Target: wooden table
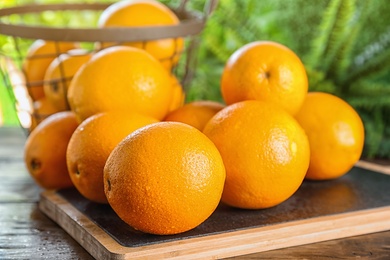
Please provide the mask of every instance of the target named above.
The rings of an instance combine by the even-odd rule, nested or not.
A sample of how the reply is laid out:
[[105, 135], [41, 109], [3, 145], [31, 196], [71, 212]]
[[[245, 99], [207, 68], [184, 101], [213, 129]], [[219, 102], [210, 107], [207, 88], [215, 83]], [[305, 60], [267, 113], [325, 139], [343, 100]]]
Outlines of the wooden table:
[[[91, 255], [60, 227], [40, 211], [38, 207], [39, 195], [42, 190], [34, 183], [25, 168], [23, 160], [23, 146], [26, 138], [21, 129], [13, 127], [2, 127], [0, 131], [0, 259], [93, 259]], [[358, 259], [390, 259], [390, 231], [383, 232], [336, 240], [253, 254], [236, 257], [233, 259]]]

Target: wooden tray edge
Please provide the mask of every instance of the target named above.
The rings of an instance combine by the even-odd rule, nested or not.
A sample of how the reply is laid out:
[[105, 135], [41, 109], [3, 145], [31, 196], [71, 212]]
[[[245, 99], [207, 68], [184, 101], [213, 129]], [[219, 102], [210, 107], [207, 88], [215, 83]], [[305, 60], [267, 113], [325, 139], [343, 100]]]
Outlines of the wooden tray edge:
[[170, 259], [184, 256], [188, 259], [213, 259], [267, 251], [277, 249], [348, 237], [383, 231], [390, 230], [390, 206], [354, 212], [321, 217], [284, 223], [280, 224], [201, 237], [133, 248], [121, 246], [110, 236], [65, 200], [53, 191], [46, 191], [41, 194], [39, 207], [43, 212], [57, 223], [94, 257], [98, 259], [143, 259], [147, 258]]
[[376, 163], [363, 160], [359, 160], [355, 165], [355, 166], [366, 169], [378, 172], [385, 174], [390, 175], [390, 163], [389, 165], [385, 165], [377, 164]]

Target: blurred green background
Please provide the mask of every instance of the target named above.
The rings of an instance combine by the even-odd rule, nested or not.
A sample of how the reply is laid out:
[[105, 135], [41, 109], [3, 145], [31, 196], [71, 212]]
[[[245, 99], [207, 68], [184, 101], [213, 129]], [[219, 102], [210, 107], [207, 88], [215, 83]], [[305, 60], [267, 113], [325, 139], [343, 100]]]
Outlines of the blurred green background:
[[[188, 88], [187, 101], [205, 99], [222, 101], [219, 87], [219, 83], [224, 64], [232, 53], [245, 44], [253, 41], [264, 40], [276, 41], [285, 45], [297, 53], [304, 63], [309, 77], [310, 91], [323, 91], [335, 94], [348, 102], [358, 111], [364, 122], [366, 134], [364, 158], [390, 158], [390, 6], [387, 0], [366, 1], [362, 0], [318, 0], [314, 1], [300, 0], [220, 0], [217, 8], [210, 18], [200, 38], [197, 60], [196, 73]], [[4, 86], [0, 83], [0, 103], [3, 113], [4, 125], [18, 125], [12, 102]], [[40, 0], [33, 1], [11, 0], [1, 0], [0, 8], [8, 6], [30, 3], [57, 3], [66, 1]], [[12, 53], [12, 41], [11, 37], [0, 36], [0, 53]], [[190, 0], [189, 5], [190, 9], [201, 11], [206, 0]], [[48, 15], [40, 17], [42, 23], [53, 24], [57, 17]], [[173, 7], [179, 4], [180, 0], [162, 0]], [[86, 21], [70, 19], [74, 27], [80, 24], [85, 25]], [[96, 21], [96, 17], [87, 17], [88, 22], [92, 23]], [[85, 1], [81, 2], [112, 2], [103, 0]]]

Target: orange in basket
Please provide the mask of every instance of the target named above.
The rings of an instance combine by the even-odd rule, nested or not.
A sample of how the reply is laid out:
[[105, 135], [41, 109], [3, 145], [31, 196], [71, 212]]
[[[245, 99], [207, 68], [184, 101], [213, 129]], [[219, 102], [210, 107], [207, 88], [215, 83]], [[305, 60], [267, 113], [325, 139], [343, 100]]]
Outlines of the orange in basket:
[[170, 112], [184, 105], [186, 96], [186, 94], [181, 83], [179, 81], [177, 77], [173, 74], [171, 74], [171, 76], [173, 87], [171, 101], [168, 111]]
[[69, 106], [67, 100], [67, 93], [70, 82], [75, 74], [83, 64], [84, 64], [91, 58], [91, 54], [81, 49], [75, 49], [61, 55], [53, 60], [47, 69], [45, 74], [43, 87], [45, 96], [52, 104], [55, 107], [60, 111], [69, 110]]
[[23, 70], [25, 74], [28, 88], [29, 94], [34, 101], [40, 98], [44, 97], [43, 82], [46, 71], [52, 61], [58, 56], [62, 53], [72, 49], [77, 48], [76, 44], [72, 42], [57, 42], [40, 40], [36, 40], [29, 48], [26, 56], [23, 62]]
[[[11, 50], [1, 57], [5, 62], [0, 61], [1, 69], [6, 87], [15, 95], [15, 110], [17, 110], [20, 123], [27, 133], [31, 123], [30, 116], [32, 112], [32, 102], [45, 96], [43, 88], [44, 76], [50, 63], [61, 54], [68, 51], [82, 46], [92, 52], [96, 52], [96, 45], [129, 44], [148, 50], [150, 55], [156, 55], [159, 59], [163, 69], [169, 67], [169, 72], [177, 78], [184, 87], [192, 80], [196, 50], [200, 41], [195, 40], [204, 28], [207, 18], [216, 6], [216, 1], [211, 0], [210, 4], [206, 3], [202, 12], [192, 11], [188, 1], [183, 1], [176, 7], [169, 7], [155, 1], [133, 1], [132, 3], [143, 3], [142, 14], [137, 14], [137, 18], [142, 25], [110, 25], [99, 27], [95, 25], [102, 13], [107, 13], [118, 5], [106, 3], [76, 3], [24, 5], [0, 9], [0, 34], [9, 37]], [[148, 103], [162, 112], [155, 117], [162, 119], [166, 113], [182, 105], [184, 100], [183, 90], [176, 86], [168, 99], [165, 95], [160, 95], [161, 100], [169, 99], [170, 103], [166, 109], [164, 104], [152, 101]], [[47, 11], [53, 12], [58, 19], [52, 24], [39, 18]], [[68, 76], [61, 74], [60, 81], [55, 78], [52, 82], [68, 82]], [[118, 81], [115, 76], [105, 82]], [[140, 100], [136, 102], [146, 104], [150, 101]], [[97, 103], [101, 102], [90, 99], [88, 103]], [[76, 18], [68, 24], [69, 17]], [[82, 21], [76, 27], [74, 21], [78, 21]], [[128, 1], [120, 1], [121, 4], [128, 4]], [[171, 22], [161, 17], [170, 17]], [[33, 45], [29, 45], [31, 39], [35, 41]], [[159, 23], [148, 24], [152, 20]], [[107, 69], [114, 71], [117, 67]], [[158, 12], [151, 15], [152, 10]], [[27, 98], [28, 106], [24, 104]], [[23, 94], [19, 90], [23, 87]], [[127, 94], [121, 92], [122, 96]]]
[[[120, 1], [112, 5], [103, 11], [98, 23], [100, 27], [131, 26], [129, 27], [149, 26], [176, 25], [180, 23], [180, 21], [176, 15], [166, 6], [158, 1], [150, 0], [142, 0], [138, 1]], [[157, 59], [161, 61], [165, 68], [171, 70], [176, 65], [183, 50], [183, 39], [181, 38], [172, 39], [171, 38], [140, 42], [135, 42], [119, 43], [143, 49], [144, 49]], [[102, 47], [106, 47], [117, 43], [104, 43]]]
[[71, 108], [76, 114], [81, 121], [94, 114], [107, 111], [126, 111], [135, 112], [153, 117], [160, 120], [165, 117], [168, 112], [171, 100], [173, 85], [170, 75], [156, 59], [145, 51], [137, 48], [126, 46], [114, 46], [103, 50], [93, 55], [91, 59], [76, 73], [69, 87], [68, 96], [68, 101]]

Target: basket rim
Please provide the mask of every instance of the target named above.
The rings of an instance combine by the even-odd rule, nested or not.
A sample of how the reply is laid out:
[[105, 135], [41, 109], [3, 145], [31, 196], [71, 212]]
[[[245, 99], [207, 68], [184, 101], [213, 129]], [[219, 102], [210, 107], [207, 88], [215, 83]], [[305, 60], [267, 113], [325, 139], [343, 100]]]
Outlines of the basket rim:
[[[207, 18], [194, 12], [189, 12], [185, 10], [174, 10], [180, 19], [179, 25], [134, 27], [120, 27], [98, 28], [74, 28], [52, 27], [37, 26], [19, 25], [7, 23], [0, 21], [0, 34], [17, 37], [32, 39], [40, 39], [54, 41], [96, 42], [123, 42], [146, 41], [169, 38], [175, 38], [191, 36], [199, 34], [203, 29]], [[0, 9], [0, 18], [16, 14], [38, 13], [45, 11], [85, 10], [102, 10], [108, 7], [110, 3], [69, 3], [67, 4], [30, 4]]]

